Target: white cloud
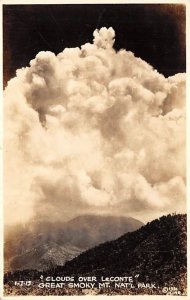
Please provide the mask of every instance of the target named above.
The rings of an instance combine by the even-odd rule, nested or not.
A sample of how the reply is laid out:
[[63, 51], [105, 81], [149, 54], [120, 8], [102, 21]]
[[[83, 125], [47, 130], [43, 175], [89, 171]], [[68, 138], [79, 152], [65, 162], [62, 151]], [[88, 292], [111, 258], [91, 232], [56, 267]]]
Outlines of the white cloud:
[[40, 52], [28, 67], [18, 71], [17, 76], [10, 81], [4, 93], [5, 99], [5, 141], [4, 145], [5, 169], [5, 219], [7, 223], [27, 220], [37, 214], [44, 217], [66, 219], [81, 211], [95, 212], [98, 208], [101, 212], [134, 215], [137, 210], [145, 221], [147, 215], [158, 215], [176, 210], [185, 211], [185, 120], [184, 116], [185, 94], [185, 73], [166, 78], [141, 59], [124, 50], [116, 52], [113, 48], [115, 33], [113, 29], [103, 28], [94, 32], [94, 44], [86, 44], [78, 48], [67, 48], [56, 56], [50, 52]]

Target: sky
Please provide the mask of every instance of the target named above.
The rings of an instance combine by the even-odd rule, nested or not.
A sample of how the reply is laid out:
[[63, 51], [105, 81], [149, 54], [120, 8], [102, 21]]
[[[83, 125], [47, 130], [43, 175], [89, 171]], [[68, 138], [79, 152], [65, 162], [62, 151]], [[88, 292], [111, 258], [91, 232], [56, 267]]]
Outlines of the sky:
[[133, 216], [145, 222], [165, 214], [175, 212], [184, 212], [186, 207], [185, 174], [185, 51], [184, 6], [146, 5], [94, 5], [90, 5], [30, 6], [4, 6], [4, 73], [5, 82], [12, 77], [8, 82], [4, 92], [4, 118], [5, 122], [4, 165], [5, 223], [27, 222], [31, 217], [35, 220], [65, 221], [77, 215], [89, 213]]
[[68, 5], [3, 5], [3, 15], [4, 65], [4, 86], [9, 79], [15, 76], [15, 72], [17, 68], [28, 66], [30, 60], [34, 58], [39, 51], [44, 50], [48, 50], [57, 54], [62, 51], [65, 47], [76, 47], [92, 40], [92, 33], [96, 28], [107, 27], [113, 27], [117, 34], [117, 38], [114, 46], [117, 50], [122, 48], [134, 52], [136, 56], [140, 57], [155, 67], [158, 71], [166, 76], [173, 75], [180, 72], [184, 72], [186, 63], [185, 60], [186, 55], [185, 50], [185, 7], [179, 4], [175, 5], [167, 4], [146, 4], [148, 5], [134, 4], [127, 5], [119, 4], [101, 4], [97, 5], [93, 4]]

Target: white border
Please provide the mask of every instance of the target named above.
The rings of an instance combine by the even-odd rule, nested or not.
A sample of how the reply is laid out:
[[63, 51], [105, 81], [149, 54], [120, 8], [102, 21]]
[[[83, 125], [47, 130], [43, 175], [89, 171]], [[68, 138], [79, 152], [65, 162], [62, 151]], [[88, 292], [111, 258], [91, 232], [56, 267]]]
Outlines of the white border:
[[0, 0], [0, 3], [3, 4], [7, 5], [12, 4], [16, 5], [25, 4], [45, 4], [43, 5], [50, 4], [182, 4], [186, 5], [190, 3], [190, 1], [188, 0], [162, 0], [158, 1], [150, 0], [111, 0], [113, 1], [107, 0], [60, 0], [54, 0], [56, 1], [50, 0], [14, 0]]
[[[190, 209], [189, 211], [190, 205], [189, 201], [190, 197], [190, 168], [189, 170], [190, 162], [189, 156], [190, 150], [190, 144], [189, 140], [190, 130], [190, 122], [189, 118], [190, 108], [190, 102], [188, 101], [190, 94], [190, 68], [189, 64], [190, 58], [190, 0], [162, 0], [158, 1], [150, 0], [116, 0], [112, 1], [108, 0], [70, 0], [72, 1], [66, 0], [67, 1], [61, 0], [41, 0], [0, 0], [0, 18], [1, 22], [0, 41], [0, 66], [1, 70], [0, 75], [0, 81], [1, 87], [0, 96], [0, 171], [1, 169], [0, 176], [0, 225], [0, 299], [5, 300], [15, 299], [14, 300], [24, 299], [27, 297], [27, 299], [44, 299], [48, 297], [48, 299], [55, 299], [55, 297], [58, 297], [58, 299], [72, 298], [73, 300], [84, 297], [87, 299], [97, 299], [95, 298], [101, 299], [108, 298], [116, 300], [130, 297], [134, 300], [157, 299], [163, 299], [167, 300], [172, 299], [190, 299], [190, 278], [189, 274], [190, 266], [190, 257], [188, 257], [188, 277], [187, 296], [183, 296], [149, 295], [133, 295], [109, 296], [103, 295], [87, 296], [16, 296], [3, 296], [3, 208], [2, 210], [3, 198], [3, 156], [2, 152], [3, 144], [3, 74], [3, 39], [2, 12], [2, 5], [6, 5], [37, 4], [44, 4], [42, 5], [51, 4], [184, 4], [186, 7], [186, 61], [187, 84], [186, 86], [187, 94], [186, 98], [187, 100], [186, 108], [187, 114], [187, 128], [186, 137], [187, 145], [186, 149], [187, 159], [186, 158], [187, 166], [187, 215], [189, 217]], [[189, 235], [190, 221], [187, 216], [188, 231], [188, 249], [187, 253], [190, 253], [190, 239]]]
[[[186, 135], [186, 159], [187, 173], [186, 171], [187, 177], [187, 254], [190, 253], [190, 237], [189, 233], [190, 223], [189, 218], [188, 218], [190, 214], [190, 166], [190, 154], [189, 156], [190, 150], [190, 141], [189, 137], [190, 133], [190, 118], [189, 120], [190, 112], [190, 105], [189, 101], [190, 97], [190, 63], [189, 65], [190, 59], [190, 1], [187, 1], [186, 8], [186, 71], [187, 75], [186, 88], [187, 93], [186, 98], [186, 114], [187, 118]], [[187, 285], [188, 295], [190, 298], [190, 256], [187, 255], [187, 265], [188, 275], [187, 280], [188, 278]]]

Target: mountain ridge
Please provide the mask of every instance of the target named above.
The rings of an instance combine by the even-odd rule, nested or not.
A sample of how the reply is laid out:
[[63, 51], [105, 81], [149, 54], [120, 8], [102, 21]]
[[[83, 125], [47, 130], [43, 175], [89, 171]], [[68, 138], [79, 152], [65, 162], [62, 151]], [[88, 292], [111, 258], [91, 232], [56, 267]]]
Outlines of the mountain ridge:
[[[135, 231], [126, 233], [117, 239], [103, 243], [78, 255], [79, 256], [68, 262], [63, 266], [58, 266], [43, 272], [28, 270], [5, 274], [5, 285], [6, 293], [10, 295], [13, 292], [18, 295], [22, 294], [23, 290], [21, 287], [12, 287], [14, 280], [21, 280], [25, 277], [25, 280], [32, 280], [36, 283], [27, 289], [27, 295], [81, 295], [88, 294], [99, 295], [99, 294], [112, 295], [186, 295], [187, 291], [187, 216], [184, 214], [170, 214], [166, 216], [163, 216], [148, 223]], [[53, 290], [46, 287], [43, 289], [39, 289], [40, 278], [46, 278], [51, 275], [52, 278], [64, 276], [73, 277], [77, 281], [79, 277], [92, 278], [97, 278], [97, 285], [102, 282], [102, 278], [129, 278], [133, 278], [134, 287], [130, 288], [122, 284], [119, 289], [113, 282], [109, 288], [103, 287], [87, 288], [68, 288], [67, 286]], [[140, 283], [141, 288], [137, 285]]]
[[106, 241], [116, 239], [125, 232], [132, 231], [140, 227], [143, 223], [138, 220], [131, 217], [115, 217], [108, 215], [104, 216], [92, 215], [82, 215], [63, 223], [59, 222], [54, 223], [48, 222], [41, 222], [30, 224], [28, 228], [26, 226], [13, 229], [12, 235], [8, 236], [5, 241], [5, 255], [6, 271], [12, 270], [37, 269], [42, 271], [54, 266], [63, 264], [68, 260], [70, 260], [77, 256], [82, 252]]
[[[76, 258], [71, 261], [66, 263], [62, 270], [66, 273], [71, 274], [81, 274], [81, 276], [85, 276], [86, 272], [90, 277], [90, 274], [97, 275], [126, 275], [126, 270], [130, 273], [140, 272], [142, 279], [149, 277], [150, 280], [155, 279], [155, 281], [159, 281], [159, 284], [163, 284], [163, 276], [167, 282], [173, 275], [186, 273], [186, 269], [187, 259], [186, 255], [187, 251], [186, 240], [186, 215], [180, 214], [174, 215], [163, 216], [160, 218], [148, 223], [135, 231], [126, 233], [114, 241], [104, 243], [82, 253]], [[154, 277], [150, 270], [154, 270], [155, 272]], [[174, 273], [170, 274], [169, 269]]]

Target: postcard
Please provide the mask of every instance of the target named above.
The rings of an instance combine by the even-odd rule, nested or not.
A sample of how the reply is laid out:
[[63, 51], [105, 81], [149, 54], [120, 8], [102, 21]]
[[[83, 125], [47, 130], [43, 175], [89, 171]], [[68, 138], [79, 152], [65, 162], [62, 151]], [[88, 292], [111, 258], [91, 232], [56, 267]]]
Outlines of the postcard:
[[187, 208], [186, 175], [187, 171], [186, 104], [187, 71], [186, 66], [187, 9], [188, 5], [186, 1], [156, 3], [152, 2], [119, 2], [94, 1], [90, 2], [4, 1], [2, 5], [3, 53], [3, 177], [2, 209], [3, 215], [2, 299], [53, 296], [89, 296], [102, 297], [106, 296], [151, 297], [167, 298], [173, 296], [184, 299], [188, 297], [187, 276]]

